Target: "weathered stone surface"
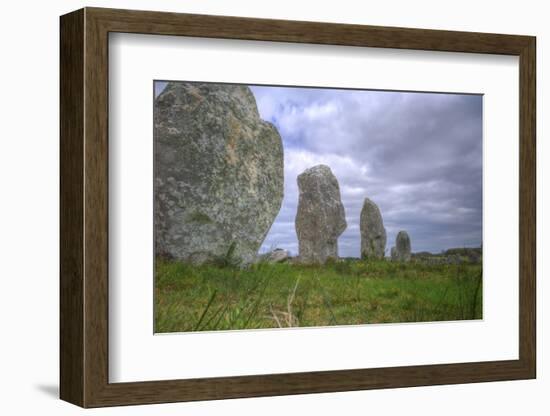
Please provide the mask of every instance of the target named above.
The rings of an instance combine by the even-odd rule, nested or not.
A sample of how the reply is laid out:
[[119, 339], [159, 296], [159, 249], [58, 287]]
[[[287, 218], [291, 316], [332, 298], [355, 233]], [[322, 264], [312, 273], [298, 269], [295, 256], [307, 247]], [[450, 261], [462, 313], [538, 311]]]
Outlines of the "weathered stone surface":
[[248, 87], [238, 85], [178, 82], [170, 82], [155, 100], [155, 142], [154, 146], [155, 168], [155, 249], [157, 254], [195, 263], [201, 263], [225, 254], [234, 245], [233, 255], [246, 263], [253, 261], [261, 244], [280, 209], [283, 196], [283, 150], [281, 138], [273, 125], [260, 119], [254, 97]]
[[409, 236], [406, 231], [399, 231], [396, 237], [395, 256], [394, 260], [404, 262], [410, 261], [411, 257], [411, 244]]
[[384, 227], [382, 217], [378, 206], [368, 198], [365, 198], [360, 217], [361, 252], [361, 258], [366, 259], [372, 258], [381, 259], [385, 257], [386, 238], [386, 231]]
[[299, 257], [301, 262], [308, 263], [324, 263], [328, 258], [338, 258], [338, 247], [337, 240], [347, 226], [344, 207], [341, 201], [340, 191], [338, 182], [328, 165], [318, 165], [308, 169], [298, 176], [297, 180], [299, 189], [299, 199], [295, 225], [299, 243]]
[[276, 249], [272, 251], [264, 254], [259, 257], [260, 261], [265, 261], [271, 263], [278, 263], [283, 262], [289, 259], [290, 259], [290, 255], [289, 251], [282, 249]]

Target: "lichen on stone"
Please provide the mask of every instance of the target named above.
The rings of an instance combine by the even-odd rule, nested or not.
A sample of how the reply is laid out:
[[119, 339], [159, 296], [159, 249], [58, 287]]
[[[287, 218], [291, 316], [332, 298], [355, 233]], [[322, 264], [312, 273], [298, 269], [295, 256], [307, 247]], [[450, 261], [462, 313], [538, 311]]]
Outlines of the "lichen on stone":
[[154, 104], [154, 180], [155, 254], [195, 263], [201, 263], [224, 255], [234, 243], [234, 255], [246, 263], [253, 261], [260, 246], [280, 209], [283, 197], [283, 150], [281, 138], [275, 127], [260, 118], [253, 94], [247, 86], [226, 84], [183, 82], [169, 82]]

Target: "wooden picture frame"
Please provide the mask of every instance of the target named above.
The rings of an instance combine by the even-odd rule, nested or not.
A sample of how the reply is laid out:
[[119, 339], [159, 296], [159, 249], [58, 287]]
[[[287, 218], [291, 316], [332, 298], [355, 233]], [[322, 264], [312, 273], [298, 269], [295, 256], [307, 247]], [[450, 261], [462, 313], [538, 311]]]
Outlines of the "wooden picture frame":
[[[85, 8], [60, 17], [60, 56], [61, 76], [60, 109], [61, 160], [60, 271], [60, 395], [62, 399], [83, 407], [93, 407], [328, 392], [508, 380], [530, 379], [536, 376], [535, 271], [536, 259], [536, 193], [535, 106], [536, 41], [534, 37], [521, 36], [276, 20], [92, 8]], [[520, 153], [519, 296], [519, 360], [513, 360], [280, 374], [122, 383], [109, 383], [108, 372], [108, 76], [108, 36], [110, 32], [305, 43], [492, 54], [514, 55], [519, 57], [520, 75], [519, 86]]]

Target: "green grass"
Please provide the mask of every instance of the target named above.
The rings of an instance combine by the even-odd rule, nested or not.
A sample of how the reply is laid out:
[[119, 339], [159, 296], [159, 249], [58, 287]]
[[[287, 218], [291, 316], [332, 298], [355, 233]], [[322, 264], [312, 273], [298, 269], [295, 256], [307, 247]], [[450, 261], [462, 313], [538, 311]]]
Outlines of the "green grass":
[[478, 319], [482, 318], [482, 273], [480, 264], [436, 265], [367, 260], [347, 260], [330, 263], [324, 266], [313, 266], [284, 263], [280, 264], [259, 263], [246, 268], [239, 267], [228, 261], [221, 261], [211, 265], [196, 266], [157, 258], [155, 288], [155, 332], [174, 332], [317, 326]]

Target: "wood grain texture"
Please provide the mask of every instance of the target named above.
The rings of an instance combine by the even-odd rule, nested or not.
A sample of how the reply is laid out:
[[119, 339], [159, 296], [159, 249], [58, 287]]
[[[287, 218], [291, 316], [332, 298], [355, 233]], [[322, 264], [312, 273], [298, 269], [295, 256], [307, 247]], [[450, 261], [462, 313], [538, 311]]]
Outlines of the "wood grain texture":
[[84, 326], [86, 336], [84, 354], [86, 366], [85, 380], [85, 407], [96, 401], [108, 379], [108, 163], [108, 33], [100, 27], [100, 22], [85, 11], [85, 42], [86, 48], [84, 54], [86, 65], [84, 69], [85, 89], [85, 106], [84, 151], [85, 165], [84, 182], [85, 186], [84, 207], [85, 215], [84, 219], [85, 241], [84, 271], [85, 275], [84, 284], [86, 297], [84, 306], [85, 318]]
[[[87, 8], [61, 17], [61, 398], [84, 407], [90, 407], [312, 393], [459, 383], [525, 379], [536, 377], [535, 295], [536, 202], [535, 185], [535, 37], [350, 25], [105, 9]], [[108, 32], [115, 32], [305, 43], [513, 55], [520, 56], [520, 268], [519, 272], [520, 306], [520, 356], [518, 360], [352, 370], [126, 383], [108, 383], [108, 87]]]
[[84, 71], [84, 11], [78, 11], [61, 19], [60, 26], [60, 185], [60, 398], [83, 406], [83, 379], [85, 372], [83, 356], [84, 340], [84, 322], [83, 307], [84, 301], [83, 278], [84, 231], [83, 226], [83, 201], [84, 189], [83, 185], [84, 159], [83, 154], [84, 110]]
[[86, 8], [87, 13], [93, 14], [94, 19], [101, 22], [105, 30], [117, 32], [216, 38], [258, 40], [269, 41], [392, 48], [497, 54], [507, 54], [518, 55], [529, 42], [530, 37], [481, 33], [385, 27], [360, 25], [249, 18], [142, 11], [133, 11], [112, 9]]
[[520, 282], [520, 326], [519, 330], [520, 342], [520, 359], [529, 370], [532, 377], [536, 378], [536, 42], [533, 37], [528, 45], [523, 49], [520, 55], [520, 102], [519, 106], [520, 122], [520, 142], [519, 146], [520, 158], [520, 184], [519, 188], [520, 200], [520, 222], [519, 226], [520, 244], [519, 274]]

